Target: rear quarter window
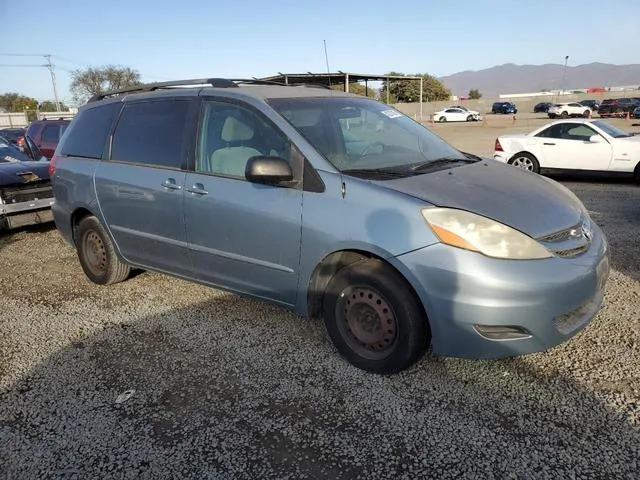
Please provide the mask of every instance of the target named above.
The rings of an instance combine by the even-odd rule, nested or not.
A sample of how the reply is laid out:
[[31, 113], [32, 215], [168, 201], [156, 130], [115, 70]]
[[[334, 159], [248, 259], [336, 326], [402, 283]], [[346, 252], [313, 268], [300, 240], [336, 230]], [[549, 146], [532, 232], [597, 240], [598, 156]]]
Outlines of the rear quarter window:
[[102, 158], [109, 133], [114, 120], [123, 105], [119, 102], [107, 104], [86, 109], [79, 112], [67, 129], [66, 135], [63, 136], [62, 143], [60, 147], [60, 154], [66, 156], [74, 156], [97, 159]]

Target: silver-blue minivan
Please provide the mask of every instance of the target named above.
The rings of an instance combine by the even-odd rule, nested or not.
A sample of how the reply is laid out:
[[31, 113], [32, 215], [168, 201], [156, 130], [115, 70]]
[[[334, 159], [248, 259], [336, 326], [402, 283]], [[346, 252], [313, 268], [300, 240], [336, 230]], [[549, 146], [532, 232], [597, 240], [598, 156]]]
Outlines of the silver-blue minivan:
[[588, 324], [600, 308], [609, 271], [609, 256], [605, 237], [576, 196], [560, 184], [542, 176], [455, 149], [425, 127], [390, 106], [368, 98], [317, 87], [276, 85], [254, 80], [200, 79], [142, 85], [96, 96], [83, 106], [65, 133], [50, 164], [55, 200], [53, 215], [61, 235], [77, 249], [80, 264], [90, 281], [106, 285], [126, 280], [132, 268], [155, 271], [274, 302], [311, 318], [323, 318], [328, 334], [340, 353], [355, 366], [372, 372], [391, 373], [409, 367], [430, 345], [436, 355], [474, 358], [497, 358], [545, 350], [570, 338]]

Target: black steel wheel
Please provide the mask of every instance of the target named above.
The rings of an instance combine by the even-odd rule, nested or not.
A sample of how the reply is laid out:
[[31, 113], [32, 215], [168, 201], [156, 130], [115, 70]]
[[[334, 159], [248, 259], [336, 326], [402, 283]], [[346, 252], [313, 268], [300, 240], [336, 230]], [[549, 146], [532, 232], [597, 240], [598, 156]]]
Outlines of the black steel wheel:
[[95, 216], [87, 216], [80, 221], [74, 235], [78, 257], [82, 268], [87, 277], [96, 284], [107, 285], [123, 281], [130, 275], [130, 267], [119, 259], [111, 238]]
[[426, 315], [419, 301], [404, 279], [390, 266], [378, 260], [366, 260], [343, 268], [331, 280], [324, 295], [323, 308], [323, 315], [328, 334], [338, 350], [347, 360], [358, 368], [377, 373], [392, 373], [405, 369], [421, 357], [430, 341], [430, 335]]

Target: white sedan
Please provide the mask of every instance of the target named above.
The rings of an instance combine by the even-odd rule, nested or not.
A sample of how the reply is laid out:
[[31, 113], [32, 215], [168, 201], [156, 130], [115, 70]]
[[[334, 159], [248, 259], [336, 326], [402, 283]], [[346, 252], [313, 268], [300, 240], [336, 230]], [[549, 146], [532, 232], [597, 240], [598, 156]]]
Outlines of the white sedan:
[[571, 117], [580, 117], [589, 118], [592, 114], [592, 110], [587, 106], [575, 102], [573, 103], [568, 103], [554, 104], [549, 108], [547, 113], [548, 117], [552, 119], [558, 117], [564, 118]]
[[477, 121], [482, 119], [481, 115], [477, 112], [472, 111], [464, 110], [460, 108], [446, 108], [433, 114], [433, 120], [437, 122], [464, 122]]
[[622, 131], [601, 119], [576, 119], [551, 122], [527, 134], [500, 135], [495, 142], [493, 159], [499, 161], [540, 174], [541, 169], [550, 170], [571, 170], [613, 172], [632, 174], [640, 181], [640, 135], [633, 135]]

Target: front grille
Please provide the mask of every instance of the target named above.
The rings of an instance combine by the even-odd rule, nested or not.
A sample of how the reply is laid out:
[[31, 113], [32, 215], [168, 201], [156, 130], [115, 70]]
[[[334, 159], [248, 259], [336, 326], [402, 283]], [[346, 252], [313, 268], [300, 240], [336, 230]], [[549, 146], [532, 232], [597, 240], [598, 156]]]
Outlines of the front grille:
[[590, 247], [593, 233], [589, 218], [582, 217], [580, 222], [572, 226], [539, 238], [537, 240], [547, 247], [554, 255], [564, 258], [574, 257], [587, 252]]
[[579, 255], [587, 251], [590, 245], [586, 244], [584, 245], [570, 249], [553, 251], [555, 255], [561, 257], [571, 257]]
[[565, 229], [540, 238], [538, 240], [544, 243], [550, 242], [548, 243], [563, 242], [569, 240], [573, 237], [572, 232], [580, 232], [582, 226], [582, 222], [581, 222], [573, 226]]
[[46, 180], [47, 181], [31, 182], [27, 184], [4, 187], [0, 188], [0, 198], [4, 204], [9, 204], [25, 202], [53, 197], [53, 193], [50, 181]]

